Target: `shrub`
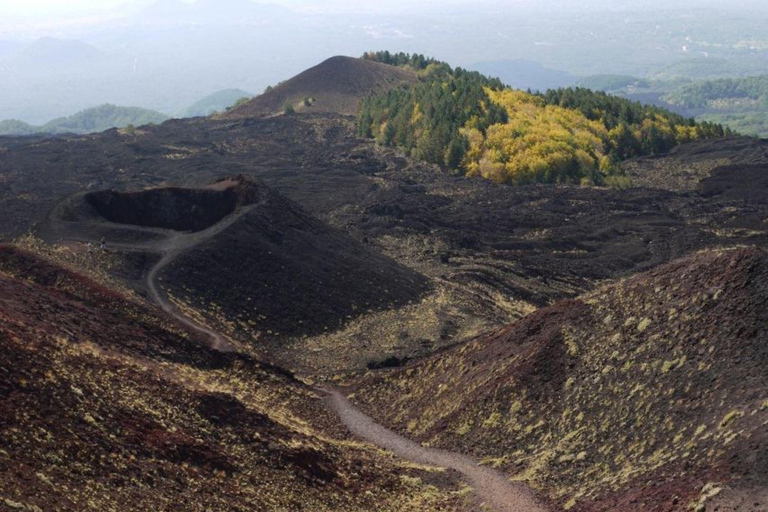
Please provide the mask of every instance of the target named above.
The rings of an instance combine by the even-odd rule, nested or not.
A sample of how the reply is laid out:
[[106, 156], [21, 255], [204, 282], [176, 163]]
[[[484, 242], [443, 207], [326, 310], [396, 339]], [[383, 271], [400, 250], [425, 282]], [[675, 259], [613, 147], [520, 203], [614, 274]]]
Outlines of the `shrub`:
[[626, 176], [615, 175], [605, 177], [605, 182], [606, 186], [623, 190], [627, 189], [632, 187], [632, 183], [630, 178]]

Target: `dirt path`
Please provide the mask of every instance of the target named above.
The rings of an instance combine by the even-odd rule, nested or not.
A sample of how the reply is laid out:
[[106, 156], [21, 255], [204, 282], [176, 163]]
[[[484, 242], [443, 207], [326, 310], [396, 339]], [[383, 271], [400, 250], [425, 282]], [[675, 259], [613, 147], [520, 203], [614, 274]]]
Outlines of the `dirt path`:
[[[184, 325], [208, 337], [212, 348], [219, 351], [232, 351], [233, 347], [225, 336], [196, 322], [180, 312], [167, 300], [157, 283], [160, 272], [185, 252], [203, 243], [229, 227], [245, 213], [263, 204], [263, 200], [256, 203], [245, 206], [208, 228], [197, 232], [187, 233], [166, 229], [127, 225], [119, 225], [126, 232], [152, 233], [160, 237], [159, 239], [133, 242], [106, 240], [107, 250], [116, 250], [130, 252], [152, 253], [160, 255], [160, 259], [145, 273], [144, 282], [151, 301], [172, 317]], [[65, 240], [91, 244], [96, 248], [101, 242], [88, 236], [87, 222], [54, 222], [54, 209], [48, 216], [48, 223], [40, 233], [49, 240], [55, 239], [60, 243]]]
[[185, 325], [209, 337], [213, 349], [220, 351], [232, 351], [233, 347], [223, 335], [199, 324], [181, 313], [167, 301], [165, 297], [161, 294], [157, 284], [157, 277], [160, 272], [182, 254], [188, 250], [201, 244], [232, 225], [241, 215], [261, 204], [257, 203], [243, 208], [239, 212], [230, 215], [207, 229], [192, 234], [177, 234], [166, 239], [162, 245], [161, 259], [148, 271], [145, 279], [147, 289], [153, 302], [170, 315]]
[[327, 401], [353, 435], [392, 452], [405, 459], [417, 463], [450, 468], [462, 473], [473, 488], [479, 500], [492, 510], [499, 512], [547, 512], [546, 508], [539, 504], [525, 485], [511, 483], [504, 474], [490, 468], [479, 466], [476, 461], [469, 457], [448, 451], [424, 447], [378, 424], [371, 418], [360, 411], [341, 393], [335, 390], [323, 390], [328, 396]]
[[[405, 459], [416, 463], [451, 468], [461, 473], [472, 486], [479, 500], [489, 509], [498, 512], [548, 512], [534, 498], [525, 485], [511, 483], [502, 473], [486, 467], [479, 466], [472, 458], [452, 452], [424, 447], [378, 424], [358, 409], [341, 393], [335, 390], [317, 390], [328, 395], [327, 404], [337, 414], [352, 434], [375, 445], [388, 450]], [[256, 203], [228, 216], [207, 229], [192, 233], [182, 233], [164, 229], [135, 227], [139, 230], [158, 234], [162, 237], [158, 240], [131, 242], [107, 240], [107, 249], [160, 254], [160, 259], [144, 274], [145, 285], [151, 301], [176, 320], [210, 339], [211, 347], [220, 351], [230, 351], [234, 349], [225, 336], [196, 322], [179, 311], [168, 301], [157, 282], [159, 274], [178, 257], [187, 251], [203, 243], [230, 226], [243, 214], [262, 203]], [[66, 226], [58, 225], [53, 231], [53, 236], [79, 241], [97, 243], [88, 237], [76, 236]]]
[[188, 327], [207, 336], [210, 340], [210, 345], [214, 350], [223, 351], [232, 351], [234, 347], [219, 333], [201, 325], [182, 314], [165, 299], [158, 289], [156, 282], [158, 273], [175, 259], [181, 253], [167, 253], [157, 262], [147, 274], [146, 281], [146, 286], [152, 301], [162, 309], [166, 313]]

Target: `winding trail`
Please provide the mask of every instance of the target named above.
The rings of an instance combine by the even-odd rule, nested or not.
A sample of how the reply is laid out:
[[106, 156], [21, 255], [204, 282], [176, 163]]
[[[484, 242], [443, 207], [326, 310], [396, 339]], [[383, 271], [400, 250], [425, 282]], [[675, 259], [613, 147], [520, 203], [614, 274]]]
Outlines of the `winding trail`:
[[398, 434], [378, 424], [358, 409], [338, 390], [320, 390], [327, 395], [327, 402], [331, 409], [336, 412], [352, 434], [381, 448], [387, 449], [402, 458], [416, 463], [449, 468], [460, 472], [472, 486], [477, 497], [495, 512], [547, 512], [547, 509], [537, 502], [526, 485], [511, 483], [504, 474], [491, 468], [481, 466], [473, 459], [467, 456], [448, 451], [425, 447]]
[[210, 345], [214, 350], [229, 352], [235, 349], [223, 335], [196, 322], [180, 312], [161, 294], [157, 284], [157, 277], [160, 272], [183, 253], [201, 244], [232, 225], [240, 217], [247, 212], [261, 205], [260, 202], [242, 208], [241, 210], [226, 217], [212, 226], [204, 230], [190, 234], [178, 233], [167, 238], [162, 245], [160, 260], [147, 272], [145, 279], [146, 286], [152, 301], [156, 304], [165, 312], [183, 324], [207, 336], [210, 340]]
[[[316, 388], [316, 392], [327, 395], [326, 404], [340, 419], [353, 435], [374, 445], [392, 452], [403, 459], [420, 464], [449, 468], [460, 472], [472, 487], [478, 500], [495, 512], [548, 512], [547, 508], [538, 503], [527, 486], [510, 482], [504, 474], [491, 468], [480, 466], [473, 458], [449, 451], [425, 447], [382, 426], [358, 409], [339, 390]], [[198, 323], [175, 308], [162, 293], [157, 283], [160, 272], [185, 252], [203, 243], [230, 226], [248, 210], [258, 207], [262, 203], [255, 203], [242, 208], [207, 229], [191, 234], [156, 228], [131, 227], [138, 231], [155, 233], [164, 237], [159, 240], [138, 241], [134, 243], [108, 241], [108, 247], [123, 251], [160, 254], [160, 258], [145, 274], [144, 280], [150, 299], [167, 314], [186, 326], [208, 337], [213, 349], [225, 352], [235, 350], [225, 336]], [[56, 234], [72, 241], [96, 244], [96, 240], [81, 236], [65, 236], [72, 233], [59, 223]], [[79, 223], [64, 223], [73, 227]]]
[[[265, 199], [242, 207], [204, 230], [189, 233], [160, 228], [113, 224], [128, 232], [138, 232], [155, 234], [162, 237], [158, 240], [141, 240], [133, 243], [124, 241], [107, 240], [107, 248], [122, 251], [161, 255], [160, 259], [145, 273], [144, 284], [149, 295], [150, 300], [167, 314], [185, 326], [206, 336], [210, 341], [211, 348], [223, 352], [230, 352], [235, 349], [223, 334], [204, 326], [180, 312], [170, 303], [161, 291], [157, 283], [160, 272], [185, 252], [205, 242], [229, 227], [246, 213], [262, 205]], [[90, 243], [96, 246], [100, 243], [96, 239], [84, 235], [88, 222], [54, 221], [55, 208], [49, 215], [44, 238], [66, 240], [83, 243]]]
[[210, 346], [215, 350], [223, 352], [228, 352], [233, 350], [232, 346], [221, 334], [194, 321], [181, 313], [164, 298], [158, 289], [156, 282], [158, 273], [175, 259], [181, 252], [167, 252], [151, 269], [147, 274], [146, 279], [146, 286], [152, 301], [162, 309], [166, 313], [181, 323], [192, 329], [205, 335], [210, 339]]

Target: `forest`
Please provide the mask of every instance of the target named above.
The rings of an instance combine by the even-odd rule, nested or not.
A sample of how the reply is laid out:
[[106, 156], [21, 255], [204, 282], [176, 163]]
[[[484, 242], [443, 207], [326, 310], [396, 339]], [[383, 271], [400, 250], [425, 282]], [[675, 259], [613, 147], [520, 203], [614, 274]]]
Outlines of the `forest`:
[[664, 99], [670, 103], [688, 108], [701, 108], [709, 106], [726, 106], [730, 103], [737, 107], [740, 101], [746, 101], [757, 104], [763, 107], [768, 107], [768, 75], [740, 78], [727, 78], [688, 84], [677, 89], [667, 94]]
[[375, 139], [381, 145], [400, 148], [414, 157], [469, 176], [480, 176], [501, 183], [557, 183], [604, 184], [620, 172], [619, 162], [628, 158], [663, 153], [680, 143], [732, 134], [729, 130], [711, 122], [696, 122], [662, 109], [583, 88], [567, 88], [536, 94], [510, 89], [498, 80], [417, 55], [370, 52], [362, 58], [410, 68], [418, 72], [422, 80], [416, 85], [373, 95], [363, 100], [358, 120], [358, 135]]

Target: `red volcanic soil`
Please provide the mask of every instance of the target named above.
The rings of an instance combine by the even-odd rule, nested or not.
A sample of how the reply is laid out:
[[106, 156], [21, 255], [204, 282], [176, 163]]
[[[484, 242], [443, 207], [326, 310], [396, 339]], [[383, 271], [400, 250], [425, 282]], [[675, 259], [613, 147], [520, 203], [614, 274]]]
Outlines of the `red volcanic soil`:
[[507, 327], [394, 371], [371, 373], [357, 383], [354, 396], [376, 418], [434, 446], [458, 450], [496, 463], [574, 511], [684, 510], [691, 503], [710, 503], [704, 487], [725, 489], [720, 497], [720, 510], [764, 511], [767, 504], [759, 498], [728, 509], [744, 496], [768, 493], [768, 313], [768, 253], [752, 248], [697, 253], [582, 296], [540, 310]]
[[419, 470], [394, 470], [392, 461], [371, 452], [333, 441], [329, 436], [342, 434], [341, 427], [313, 392], [282, 371], [239, 354], [222, 354], [206, 348], [207, 341], [153, 308], [138, 303], [77, 274], [11, 246], [0, 246], [0, 508], [12, 510], [234, 510], [304, 510], [321, 511], [390, 509], [419, 490], [405, 485], [396, 475], [421, 476]]
[[[206, 349], [206, 343], [180, 327], [169, 323], [167, 319], [150, 308], [126, 301], [125, 297], [80, 275], [9, 245], [1, 245], [0, 250], [0, 270], [6, 292], [0, 296], [3, 303], [2, 314], [15, 324], [23, 325], [26, 334], [38, 333], [76, 342], [82, 341], [98, 329], [99, 345], [105, 349], [117, 349], [144, 357], [157, 357], [190, 364], [222, 364], [220, 356]], [[28, 314], [28, 308], [38, 308], [33, 318], [37, 318], [34, 327], [19, 320]], [[34, 301], [35, 294], [50, 304], [50, 309]]]
[[[360, 101], [371, 93], [385, 91], [404, 84], [414, 83], [418, 81], [416, 74], [411, 71], [368, 60], [340, 56], [335, 56], [314, 67], [307, 70], [224, 115], [225, 118], [259, 117], [282, 112], [286, 104], [294, 105], [297, 110], [315, 113], [334, 113], [348, 115], [354, 115], [358, 112]], [[303, 105], [304, 98], [311, 99], [311, 106]]]

